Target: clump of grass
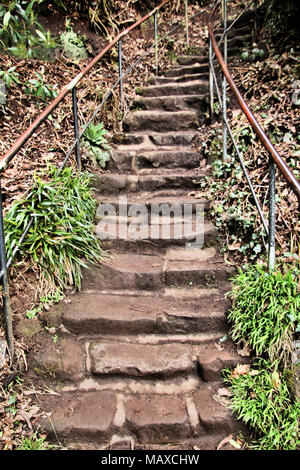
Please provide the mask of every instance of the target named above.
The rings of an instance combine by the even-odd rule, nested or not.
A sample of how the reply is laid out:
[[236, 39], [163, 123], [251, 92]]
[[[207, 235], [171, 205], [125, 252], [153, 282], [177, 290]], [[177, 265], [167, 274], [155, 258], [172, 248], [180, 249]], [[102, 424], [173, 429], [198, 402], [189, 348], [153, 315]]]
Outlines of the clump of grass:
[[231, 393], [230, 402], [229, 406], [237, 415], [239, 419], [241, 419], [253, 429], [254, 429], [258, 439], [250, 446], [253, 448], [263, 450], [295, 450], [299, 448], [300, 444], [299, 432], [300, 404], [299, 400], [294, 400], [288, 386], [288, 382], [285, 377], [284, 373], [280, 372], [278, 366], [278, 360], [273, 363], [260, 358], [248, 371], [246, 371], [240, 375], [228, 370], [225, 371], [225, 380]]
[[63, 289], [69, 286], [74, 286], [79, 290], [81, 285], [81, 268], [86, 267], [88, 263], [98, 264], [105, 256], [94, 233], [93, 223], [97, 204], [92, 196], [91, 180], [93, 175], [86, 173], [77, 174], [72, 168], [66, 168], [60, 172], [54, 167], [49, 167], [47, 179], [35, 176], [32, 189], [28, 191], [25, 198], [13, 204], [5, 216], [4, 226], [7, 251], [9, 256], [17, 244], [24, 230], [33, 216], [34, 220], [27, 235], [20, 246], [19, 257], [31, 262], [40, 272], [41, 292], [46, 293], [54, 293], [58, 288]]
[[23, 438], [16, 450], [28, 450], [32, 451], [37, 450], [35, 451], [49, 450], [53, 448], [53, 446], [50, 446], [45, 442], [46, 436], [40, 436], [36, 433], [35, 433], [31, 435], [31, 436]]
[[300, 299], [296, 277], [289, 271], [284, 273], [278, 272], [267, 273], [262, 266], [257, 265], [248, 267], [245, 271], [240, 270], [238, 275], [232, 280], [233, 286], [231, 291], [228, 295], [233, 302], [228, 317], [232, 324], [231, 334], [234, 341], [242, 341], [250, 346], [256, 355], [260, 356], [266, 353], [272, 361], [278, 358], [285, 363], [289, 361], [292, 350], [292, 337], [300, 322]]

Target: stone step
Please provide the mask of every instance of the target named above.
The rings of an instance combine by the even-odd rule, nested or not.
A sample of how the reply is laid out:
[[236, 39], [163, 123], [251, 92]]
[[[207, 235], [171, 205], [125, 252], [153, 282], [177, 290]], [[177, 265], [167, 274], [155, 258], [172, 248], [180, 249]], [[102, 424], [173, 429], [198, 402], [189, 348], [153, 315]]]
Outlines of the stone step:
[[134, 101], [133, 108], [137, 107], [141, 108], [145, 110], [163, 110], [169, 112], [182, 111], [191, 109], [196, 110], [199, 122], [203, 122], [205, 117], [205, 113], [207, 109], [207, 98], [205, 95], [195, 94], [190, 95], [166, 96], [147, 97], [141, 96], [142, 97], [137, 96]]
[[60, 440], [79, 439], [84, 442], [91, 440], [109, 442], [113, 435], [119, 433], [126, 433], [132, 436], [135, 442], [147, 444], [178, 443], [193, 436], [200, 436], [219, 435], [223, 431], [226, 435], [239, 429], [240, 425], [236, 422], [228, 409], [213, 398], [219, 385], [211, 386], [203, 386], [191, 396], [132, 394], [125, 394], [106, 391], [75, 392], [62, 394], [58, 396], [40, 395], [39, 400], [40, 405], [45, 412], [51, 412], [51, 419], [46, 416], [37, 420], [36, 425], [52, 436], [56, 435]]
[[190, 131], [198, 128], [198, 114], [193, 110], [170, 112], [158, 110], [143, 110], [129, 113], [124, 122], [124, 128], [125, 132], [149, 131], [153, 132], [157, 132]]
[[[236, 23], [234, 27], [231, 28], [228, 32], [228, 37], [231, 38], [232, 38], [238, 35], [246, 35], [251, 33], [252, 32], [252, 28], [251, 24], [242, 25], [238, 26], [237, 23]], [[215, 28], [214, 31], [215, 37], [218, 38], [223, 34], [223, 29], [221, 28]], [[230, 25], [230, 23], [228, 23], [228, 28]]]
[[[177, 60], [180, 65], [185, 65], [183, 66], [189, 65], [206, 63], [208, 59], [208, 55], [191, 55], [187, 56], [181, 55], [183, 56], [178, 56]], [[230, 57], [238, 54], [241, 52], [240, 47], [238, 47], [234, 46], [228, 50], [228, 56]]]
[[208, 87], [208, 82], [204, 80], [191, 80], [193, 81], [183, 83], [165, 84], [148, 86], [141, 89], [141, 95], [145, 97], [173, 96], [178, 95], [201, 95], [207, 93]]
[[180, 77], [188, 75], [200, 74], [201, 73], [209, 71], [209, 67], [208, 63], [204, 63], [202, 64], [197, 64], [189, 66], [174, 67], [163, 71], [161, 73], [162, 76], [167, 77]]
[[173, 334], [203, 333], [225, 331], [227, 325], [225, 315], [227, 304], [223, 299], [217, 299], [213, 289], [207, 288], [200, 291], [202, 297], [194, 299], [181, 298], [179, 288], [172, 297], [167, 297], [167, 289], [165, 295], [158, 292], [145, 291], [131, 295], [125, 292], [114, 295], [107, 293], [83, 293], [72, 298], [70, 304], [66, 304], [63, 309], [63, 314], [55, 308], [43, 316], [50, 327], [62, 322], [69, 332], [80, 335], [110, 335]]
[[186, 195], [186, 191], [175, 189], [169, 189], [162, 191], [150, 191], [135, 193], [130, 193], [128, 198], [126, 195], [121, 195], [117, 198], [115, 195], [107, 196], [95, 192], [95, 197], [101, 205], [97, 209], [95, 218], [97, 223], [105, 215], [114, 215], [118, 214], [123, 216], [134, 215], [134, 210], [141, 206], [145, 207], [150, 215], [163, 214], [168, 215], [169, 211], [172, 217], [173, 212], [178, 215], [183, 215], [186, 210], [185, 214], [193, 213], [197, 210], [203, 209], [205, 212], [209, 207], [208, 199], [198, 198], [192, 195]]
[[195, 137], [196, 133], [195, 131], [188, 132], [174, 131], [176, 132], [157, 133], [153, 133], [145, 132], [125, 134], [115, 134], [112, 139], [113, 143], [117, 144], [119, 149], [123, 144], [123, 146], [132, 145], [141, 146], [142, 148], [146, 148], [152, 146], [179, 146], [190, 145]]
[[188, 249], [200, 246], [200, 248], [215, 243], [217, 234], [214, 228], [211, 224], [204, 224], [204, 228], [201, 222], [179, 220], [181, 222], [174, 223], [173, 219], [165, 218], [161, 224], [150, 224], [140, 223], [141, 219], [130, 221], [128, 225], [125, 221], [108, 223], [104, 219], [98, 223], [95, 231], [97, 236], [101, 241], [102, 247], [110, 251], [119, 249], [120, 252], [136, 251], [138, 253], [148, 253], [161, 252], [172, 246], [175, 247], [184, 247]]
[[228, 281], [235, 271], [235, 268], [230, 266], [224, 266], [219, 258], [208, 259], [198, 258], [182, 260], [165, 259], [161, 256], [149, 255], [141, 255], [134, 253], [122, 253], [118, 252], [113, 258], [109, 264], [102, 266], [101, 271], [90, 269], [84, 284], [85, 288], [104, 290], [121, 290], [119, 289], [161, 291], [166, 287], [189, 286], [215, 287], [220, 283]]
[[208, 54], [206, 55], [200, 55], [196, 54], [198, 55], [181, 55], [177, 57], [177, 61], [179, 65], [186, 66], [207, 64], [208, 60]]
[[140, 174], [136, 175], [124, 174], [113, 174], [101, 173], [96, 175], [94, 182], [94, 188], [104, 195], [109, 194], [128, 194], [132, 192], [145, 191], [158, 191], [164, 189], [194, 189], [199, 188], [199, 183], [205, 180], [206, 175], [203, 173], [197, 173], [192, 170], [187, 170], [184, 168], [180, 168], [170, 172], [164, 173], [162, 169], [160, 174], [155, 175], [147, 174]]
[[[123, 305], [120, 296], [110, 296], [90, 293], [82, 295], [81, 306], [86, 305], [88, 309], [83, 319], [78, 314], [78, 308], [73, 311], [68, 307], [61, 318], [64, 329], [68, 328], [68, 335], [63, 337], [60, 329], [59, 341], [49, 343], [43, 350], [36, 349], [30, 358], [30, 373], [47, 380], [55, 385], [56, 390], [63, 391], [82, 390], [135, 390], [139, 393], [175, 393], [179, 394], [194, 390], [204, 382], [214, 382], [222, 379], [222, 369], [249, 362], [234, 352], [234, 345], [229, 343], [226, 351], [218, 351], [216, 342], [222, 338], [227, 325], [224, 312], [212, 312], [211, 318], [203, 311], [197, 314], [193, 312], [182, 312], [177, 303], [170, 315], [163, 311], [155, 318], [148, 297], [148, 304], [142, 301], [142, 306], [149, 308], [150, 318], [146, 319], [146, 313], [139, 304], [139, 298], [130, 299], [126, 297], [128, 311]], [[108, 299], [115, 301], [115, 310], [110, 303], [108, 312], [103, 313], [95, 301], [99, 301], [100, 305], [106, 306]], [[53, 325], [54, 311], [45, 313], [44, 318], [47, 325]], [[204, 331], [182, 332], [191, 330], [193, 325]], [[120, 311], [128, 317], [120, 319]], [[161, 309], [164, 302], [168, 306], [165, 299], [161, 298]], [[71, 336], [72, 330], [76, 331], [78, 336]], [[97, 315], [89, 309], [92, 304]], [[180, 379], [171, 385], [175, 377]], [[134, 315], [130, 309], [135, 308]], [[124, 329], [129, 325], [129, 331]], [[189, 382], [184, 384], [184, 378]], [[110, 330], [117, 333], [110, 334]], [[116, 328], [121, 327], [121, 332]], [[177, 327], [172, 322], [177, 323]]]
[[147, 378], [153, 380], [160, 379], [164, 379], [181, 375], [197, 375], [197, 361], [196, 356], [198, 353], [195, 346], [179, 344], [146, 345], [123, 343], [102, 343], [93, 343], [90, 348], [91, 366], [91, 370], [94, 375], [100, 378], [110, 376], [137, 378]]
[[[243, 34], [235, 34], [232, 38], [228, 40], [228, 51], [229, 49], [229, 48], [233, 48], [242, 46], [243, 44], [252, 40], [252, 35], [249, 31], [246, 35], [245, 31]], [[215, 35], [217, 42], [220, 40], [223, 34], [224, 33], [220, 34], [217, 34]]]
[[249, 362], [249, 358], [240, 356], [235, 350], [235, 347], [228, 350], [222, 350], [220, 351], [210, 345], [198, 350], [197, 358], [199, 374], [202, 380], [206, 382], [214, 382], [222, 380], [223, 376], [223, 370], [228, 368], [232, 368], [239, 364], [244, 364]]
[[153, 85], [174, 84], [180, 83], [191, 82], [195, 80], [201, 81], [207, 81], [209, 77], [209, 75], [208, 71], [204, 71], [199, 73], [186, 74], [178, 76], [172, 77], [165, 77], [161, 76], [153, 77], [149, 80], [149, 84]]
[[[238, 48], [242, 48], [245, 43], [252, 42], [252, 35], [250, 34], [244, 34], [240, 35], [236, 35], [230, 39], [228, 40], [227, 45], [228, 54], [230, 55], [231, 50], [235, 50]], [[221, 34], [217, 34], [216, 37], [217, 43], [218, 43], [222, 36]], [[223, 54], [223, 46], [224, 42], [222, 41], [220, 48], [220, 49]]]
[[173, 168], [175, 169], [179, 167], [192, 168], [198, 167], [202, 156], [200, 152], [190, 149], [176, 147], [169, 149], [163, 147], [158, 150], [142, 150], [132, 149], [131, 151], [127, 150], [113, 150], [113, 157], [110, 162], [109, 167], [111, 171], [116, 170], [119, 172], [133, 170], [133, 173], [137, 174], [141, 168]]

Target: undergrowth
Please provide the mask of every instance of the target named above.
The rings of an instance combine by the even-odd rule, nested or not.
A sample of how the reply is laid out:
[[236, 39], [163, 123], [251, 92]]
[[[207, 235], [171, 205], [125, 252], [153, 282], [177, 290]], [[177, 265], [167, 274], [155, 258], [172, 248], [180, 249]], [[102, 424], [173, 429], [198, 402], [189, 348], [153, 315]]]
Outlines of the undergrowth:
[[255, 432], [257, 436], [256, 440], [251, 444], [251, 448], [261, 450], [296, 450], [300, 445], [299, 429], [300, 409], [300, 402], [294, 399], [289, 388], [286, 375], [278, 368], [278, 360], [273, 363], [264, 359], [260, 359], [255, 362], [252, 367], [248, 369], [243, 373], [237, 374], [227, 369], [225, 372], [225, 381], [228, 386], [231, 393], [230, 407], [237, 415], [241, 419], [251, 427]]
[[81, 283], [81, 268], [86, 267], [87, 263], [98, 264], [104, 256], [93, 230], [93, 224], [96, 207], [96, 203], [92, 196], [91, 180], [93, 176], [87, 173], [77, 174], [72, 168], [66, 168], [60, 172], [54, 167], [49, 167], [46, 179], [35, 177], [32, 189], [28, 191], [25, 198], [13, 204], [6, 214], [4, 223], [5, 239], [8, 255], [12, 253], [31, 218], [34, 218], [27, 235], [21, 244], [18, 259], [21, 264], [25, 262], [32, 264], [33, 269], [38, 270], [40, 276], [41, 292], [46, 293], [55, 293], [57, 286], [62, 290], [68, 286], [74, 286], [79, 290]]
[[255, 432], [255, 441], [249, 445], [253, 448], [263, 450], [290, 450], [298, 448], [300, 444], [299, 435], [300, 402], [296, 376], [299, 359], [295, 341], [300, 333], [300, 299], [298, 283], [299, 270], [294, 268], [290, 271], [286, 265], [283, 272], [278, 270], [269, 273], [263, 265], [257, 265], [245, 267], [232, 279], [232, 289], [228, 294], [231, 300], [231, 306], [228, 316], [231, 326], [231, 336], [234, 341], [246, 345], [251, 352], [255, 359], [251, 367], [247, 364], [237, 366], [233, 371], [225, 370], [225, 381], [230, 391], [230, 402], [229, 407], [236, 413], [237, 417], [245, 422]]
[[231, 291], [228, 295], [232, 302], [231, 308], [228, 317], [232, 325], [231, 334], [234, 341], [242, 341], [251, 347], [256, 356], [266, 354], [270, 360], [281, 359], [285, 365], [290, 364], [293, 347], [293, 334], [300, 331], [300, 296], [298, 292], [297, 279], [290, 270], [283, 274], [279, 271], [268, 273], [262, 265], [249, 266], [246, 270], [240, 270], [238, 275], [233, 278]]

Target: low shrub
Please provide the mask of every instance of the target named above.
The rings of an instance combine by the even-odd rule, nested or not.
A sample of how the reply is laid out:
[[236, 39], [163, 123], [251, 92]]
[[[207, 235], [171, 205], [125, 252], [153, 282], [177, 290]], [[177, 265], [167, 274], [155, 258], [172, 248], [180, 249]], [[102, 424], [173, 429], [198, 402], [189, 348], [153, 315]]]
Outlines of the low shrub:
[[63, 289], [70, 285], [80, 289], [81, 282], [81, 268], [86, 267], [87, 263], [98, 264], [105, 256], [94, 233], [93, 223], [97, 204], [92, 196], [91, 180], [93, 175], [86, 173], [77, 174], [72, 168], [66, 168], [60, 172], [54, 167], [49, 167], [47, 176], [47, 180], [40, 177], [35, 177], [33, 186], [23, 199], [13, 204], [6, 214], [4, 224], [6, 246], [9, 256], [17, 244], [22, 234], [32, 217], [34, 218], [27, 235], [20, 246], [19, 257], [32, 263], [38, 270], [40, 274], [41, 289], [44, 294], [48, 292], [54, 293], [57, 288]]
[[240, 271], [238, 275], [232, 279], [232, 289], [228, 296], [232, 301], [232, 305], [228, 317], [232, 325], [231, 334], [234, 341], [243, 341], [248, 344], [257, 356], [267, 354], [271, 361], [277, 358], [287, 364], [290, 360], [292, 349], [292, 340], [293, 334], [300, 326], [300, 299], [296, 277], [290, 270], [284, 273], [274, 272], [269, 273], [259, 264]]
[[274, 363], [261, 359], [251, 367], [237, 368], [232, 371], [225, 370], [225, 381], [231, 393], [230, 402], [229, 407], [237, 414], [238, 418], [243, 420], [247, 424], [255, 431], [257, 438], [251, 445], [252, 448], [262, 450], [296, 450], [300, 445], [299, 429], [300, 409], [300, 402], [294, 399], [289, 389], [285, 374], [281, 372], [278, 367], [278, 360]]

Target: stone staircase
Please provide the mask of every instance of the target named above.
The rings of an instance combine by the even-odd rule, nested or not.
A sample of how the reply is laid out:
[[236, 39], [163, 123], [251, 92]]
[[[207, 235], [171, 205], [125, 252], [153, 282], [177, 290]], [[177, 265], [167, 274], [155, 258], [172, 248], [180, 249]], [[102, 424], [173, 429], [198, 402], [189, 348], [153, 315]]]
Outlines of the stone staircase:
[[82, 293], [72, 296], [44, 315], [47, 326], [57, 332], [59, 340], [36, 352], [30, 361], [32, 371], [48, 383], [55, 393], [38, 396], [39, 406], [45, 411], [38, 424], [63, 445], [71, 449], [138, 448], [215, 449], [220, 440], [242, 427], [224, 405], [224, 398], [217, 392], [222, 387], [221, 370], [242, 361], [229, 341], [219, 341], [227, 333], [225, 292], [230, 288], [229, 279], [234, 269], [225, 264], [218, 251], [216, 230], [207, 217], [208, 202], [195, 196], [198, 184], [207, 173], [207, 169], [200, 169], [201, 151], [193, 149], [193, 141], [197, 128], [204, 122], [208, 96], [208, 66], [206, 56], [181, 56], [176, 66], [153, 78], [148, 86], [142, 89], [124, 123], [124, 134], [115, 136], [116, 149], [108, 172], [96, 175], [96, 197], [99, 201], [96, 230], [103, 247], [111, 252], [111, 260], [100, 269], [91, 268], [85, 272]]

